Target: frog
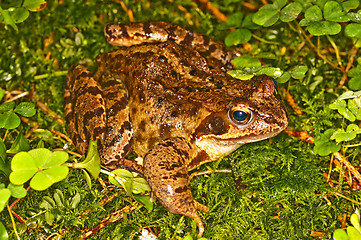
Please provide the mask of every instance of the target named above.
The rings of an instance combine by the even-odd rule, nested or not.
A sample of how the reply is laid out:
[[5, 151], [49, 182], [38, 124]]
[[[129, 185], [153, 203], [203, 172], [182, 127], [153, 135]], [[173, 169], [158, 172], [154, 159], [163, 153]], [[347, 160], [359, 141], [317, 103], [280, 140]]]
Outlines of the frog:
[[[101, 164], [110, 169], [122, 168], [128, 166], [144, 174], [154, 196], [168, 211], [195, 219], [199, 231], [198, 236], [202, 236], [204, 232], [204, 225], [198, 211], [208, 212], [208, 207], [194, 199], [191, 191], [189, 172], [203, 164], [214, 161], [233, 152], [243, 144], [263, 140], [274, 136], [283, 131], [288, 124], [287, 111], [279, 99], [276, 82], [270, 77], [265, 75], [254, 76], [251, 80], [243, 81], [231, 76], [226, 72], [233, 69], [232, 59], [241, 55], [237, 50], [225, 47], [223, 43], [185, 27], [162, 21], [124, 23], [107, 25], [104, 29], [107, 42], [119, 47], [113, 51], [99, 54], [96, 58], [97, 70], [95, 75], [83, 65], [74, 65], [69, 69], [66, 79], [64, 94], [64, 111], [67, 131], [78, 152], [86, 154], [90, 141], [97, 140]], [[142, 161], [142, 165], [136, 164], [126, 156], [134, 152]]]

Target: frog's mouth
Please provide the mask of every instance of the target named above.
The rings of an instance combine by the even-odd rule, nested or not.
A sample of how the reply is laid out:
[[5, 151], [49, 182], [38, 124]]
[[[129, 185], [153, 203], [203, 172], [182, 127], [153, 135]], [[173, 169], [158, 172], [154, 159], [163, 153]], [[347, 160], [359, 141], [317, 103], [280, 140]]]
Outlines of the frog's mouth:
[[230, 154], [244, 144], [254, 142], [261, 141], [275, 136], [285, 129], [287, 125], [274, 131], [262, 134], [258, 134], [252, 133], [244, 136], [234, 137], [228, 137], [228, 138], [223, 135], [212, 135], [202, 136], [196, 140], [196, 145], [201, 149], [207, 152], [211, 159], [216, 159], [222, 156]]

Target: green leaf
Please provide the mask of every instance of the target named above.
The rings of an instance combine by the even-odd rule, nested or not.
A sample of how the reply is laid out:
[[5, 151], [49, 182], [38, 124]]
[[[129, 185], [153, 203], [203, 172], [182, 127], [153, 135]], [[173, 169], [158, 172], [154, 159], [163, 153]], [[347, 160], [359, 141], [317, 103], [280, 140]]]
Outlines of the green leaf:
[[4, 89], [0, 88], [0, 100], [2, 100], [4, 96], [6, 91]]
[[95, 141], [90, 141], [89, 143], [88, 152], [86, 158], [83, 162], [78, 163], [74, 163], [74, 168], [83, 168], [87, 170], [92, 176], [96, 180], [100, 172], [100, 168], [101, 162], [100, 164], [100, 159], [97, 148], [97, 142]]
[[252, 29], [259, 29], [260, 27], [260, 26], [254, 23], [252, 19], [253, 19], [253, 17], [254, 13], [249, 13], [251, 14], [247, 14], [243, 21], [242, 26], [243, 28]]
[[268, 76], [277, 78], [281, 76], [282, 74], [281, 70], [279, 68], [269, 67], [265, 67], [261, 69], [257, 72], [257, 75], [261, 75], [264, 74]]
[[335, 130], [333, 129], [329, 129], [319, 136], [316, 137], [314, 141], [315, 147], [314, 145], [313, 151], [321, 156], [326, 156], [331, 153], [339, 151], [341, 149], [341, 145], [339, 145], [332, 141], [331, 143], [330, 138], [333, 134]]
[[30, 117], [34, 116], [36, 112], [35, 108], [35, 104], [30, 102], [21, 102], [15, 109], [14, 111], [19, 114], [25, 117]]
[[339, 129], [333, 133], [333, 135], [329, 138], [333, 140], [333, 139], [336, 140], [337, 143], [344, 141], [348, 141], [353, 140], [356, 136], [357, 134], [361, 133], [361, 131], [358, 126], [354, 124], [350, 124], [345, 131], [343, 129]]
[[[1, 221], [0, 223], [0, 240], [6, 240], [10, 239], [8, 238], [8, 234], [5, 227]], [[0, 211], [1, 213], [1, 209], [0, 207]]]
[[341, 3], [342, 5], [343, 10], [347, 12], [351, 9], [356, 9], [359, 5], [359, 0], [348, 0], [350, 1], [346, 1]]
[[280, 83], [284, 83], [288, 81], [291, 77], [291, 74], [288, 72], [284, 72], [278, 79], [277, 77], [277, 82]]
[[301, 4], [297, 2], [291, 2], [293, 3], [289, 3], [286, 7], [281, 10], [280, 15], [280, 20], [284, 22], [289, 22], [295, 20], [301, 12], [302, 10], [303, 9]]
[[356, 214], [358, 213], [353, 213], [350, 218], [350, 221], [355, 228], [360, 232], [361, 232], [360, 219], [358, 215]]
[[154, 205], [152, 201], [151, 200], [149, 195], [142, 195], [136, 194], [134, 195], [133, 195], [135, 200], [144, 206], [148, 211], [152, 211], [153, 209], [153, 205]]
[[69, 171], [68, 167], [66, 166], [57, 166], [42, 171], [37, 173], [31, 180], [30, 182], [30, 186], [34, 189], [40, 191], [44, 190], [48, 188], [53, 184], [62, 180], [68, 175]]
[[5, 188], [1, 189], [0, 190], [0, 212], [4, 209], [7, 204], [9, 199], [11, 195], [11, 191], [9, 189]]
[[64, 196], [61, 190], [57, 189], [56, 188], [54, 195], [54, 199], [58, 207], [64, 207]]
[[256, 67], [260, 67], [261, 65], [261, 63], [259, 59], [253, 57], [247, 56], [241, 56], [233, 59], [232, 63], [233, 63], [236, 69], [251, 68]]
[[18, 31], [18, 27], [16, 26], [15, 22], [11, 16], [9, 11], [7, 10], [3, 10], [0, 6], [0, 12], [3, 19], [3, 22], [4, 24], [12, 26], [14, 29], [14, 30]]
[[360, 11], [359, 9], [357, 13], [353, 12], [350, 12], [347, 14], [349, 18], [353, 21], [357, 23], [361, 23], [361, 10]]
[[20, 118], [13, 112], [6, 112], [2, 114], [0, 114], [0, 128], [10, 129], [14, 129], [20, 125]]
[[228, 18], [226, 22], [222, 23], [217, 26], [217, 29], [223, 30], [232, 28], [236, 28], [242, 25], [242, 21], [244, 14], [243, 12], [237, 12], [232, 14], [228, 17]]
[[151, 190], [151, 189], [148, 184], [145, 178], [139, 177], [134, 177], [133, 180], [132, 192], [135, 194], [143, 193], [146, 192], [150, 192]]
[[39, 11], [39, 9], [41, 9], [43, 4], [46, 4], [46, 1], [44, 0], [24, 0], [23, 7], [30, 10], [31, 11]]
[[328, 1], [324, 6], [324, 11], [323, 9], [324, 14], [324, 18], [329, 21], [338, 22], [347, 22], [350, 20], [349, 18], [343, 10], [341, 5], [338, 2], [334, 1]]
[[9, 111], [13, 110], [14, 106], [15, 106], [15, 102], [7, 102], [0, 105], [0, 113], [8, 112]]
[[8, 177], [11, 171], [11, 168], [9, 164], [9, 161], [7, 161], [6, 148], [4, 143], [2, 139], [0, 137], [0, 173], [2, 173], [5, 177], [9, 178]]
[[264, 10], [260, 9], [259, 11], [254, 14], [252, 19], [254, 23], [255, 23], [262, 26], [267, 27], [271, 26], [276, 23], [279, 18], [279, 14], [278, 10], [268, 9], [270, 10]]
[[333, 239], [336, 240], [349, 240], [348, 236], [345, 230], [341, 229], [336, 229], [333, 234]]
[[354, 120], [355, 122], [356, 118], [354, 114], [348, 109], [346, 107], [346, 101], [342, 99], [343, 100], [339, 100], [339, 99], [333, 102], [333, 103], [329, 105], [329, 109], [330, 108], [334, 110], [338, 110], [339, 113], [344, 117], [353, 122]]
[[132, 196], [132, 192], [133, 176], [130, 172], [124, 169], [117, 169], [111, 172], [111, 173], [115, 175], [115, 177], [109, 175], [108, 177], [110, 182], [113, 184], [118, 186], [121, 185], [129, 196]]
[[288, 0], [275, 0], [273, 4], [271, 5], [273, 5], [275, 9], [280, 10], [287, 4]]
[[354, 92], [352, 91], [346, 91], [346, 92], [339, 96], [338, 99], [338, 100], [347, 99], [353, 98], [357, 98], [361, 97], [361, 91]]
[[234, 46], [248, 42], [251, 38], [252, 36], [251, 32], [247, 29], [238, 29], [228, 34], [225, 40], [226, 47], [227, 46]]
[[320, 8], [318, 6], [314, 5], [314, 6], [308, 8], [305, 12], [305, 18], [300, 21], [300, 26], [308, 26], [313, 22], [321, 21], [322, 19], [322, 12]]
[[56, 182], [63, 180], [67, 176], [68, 172], [68, 167], [60, 164], [64, 163], [68, 159], [68, 155], [66, 152], [60, 151], [51, 152], [50, 150], [42, 148], [34, 149], [27, 152], [21, 152], [15, 155], [12, 161], [11, 167], [13, 171], [10, 175], [10, 180], [13, 184], [18, 185], [23, 184], [31, 178], [30, 186], [36, 190], [43, 190], [47, 188]]
[[[361, 24], [355, 23], [351, 23], [347, 25], [345, 29], [345, 34], [350, 37], [354, 37], [360, 39], [361, 39]], [[359, 70], [357, 67], [356, 70], [357, 68], [359, 72]]]
[[361, 99], [357, 98], [353, 99], [351, 99], [348, 101], [348, 105], [347, 106], [350, 111], [355, 115], [357, 120], [361, 120], [361, 106], [360, 101]]
[[245, 73], [244, 71], [240, 70], [231, 70], [227, 71], [228, 74], [235, 78], [242, 80], [246, 80], [250, 79], [254, 76], [253, 74]]
[[12, 171], [9, 178], [11, 183], [15, 184], [16, 185], [20, 185], [24, 183], [30, 179], [32, 177], [33, 177], [38, 170], [38, 168], [32, 156], [27, 152], [20, 152], [14, 156], [11, 162], [11, 167]]
[[8, 151], [8, 153], [12, 153], [15, 154], [22, 151], [29, 151], [30, 149], [30, 145], [29, 141], [27, 140], [23, 134], [18, 134], [14, 142], [11, 147]]
[[361, 238], [361, 233], [355, 228], [351, 226], [348, 226], [346, 231], [347, 231], [348, 236], [350, 240], [360, 240]]
[[15, 23], [20, 23], [26, 20], [29, 16], [29, 11], [23, 8], [9, 8], [8, 10], [11, 18], [12, 18]]
[[16, 198], [22, 198], [26, 196], [27, 195], [27, 191], [26, 190], [23, 186], [24, 185], [15, 185], [11, 183], [10, 183], [7, 188], [11, 191], [11, 195]]
[[[361, 68], [359, 66], [361, 65], [356, 66], [358, 67], [351, 68], [349, 72], [348, 73], [348, 77], [356, 77], [360, 75], [361, 75]], [[349, 23], [348, 27], [350, 25]]]
[[302, 79], [304, 78], [307, 71], [308, 71], [308, 67], [306, 66], [297, 66], [291, 73], [292, 78], [298, 79]]
[[70, 203], [70, 207], [73, 209], [75, 209], [80, 202], [81, 200], [81, 195], [77, 192], [72, 199]]
[[328, 21], [319, 21], [321, 22], [317, 22], [311, 23], [309, 27], [308, 26], [308, 31], [313, 35], [317, 36], [324, 35], [333, 35], [338, 34], [341, 30], [341, 25], [337, 23]]

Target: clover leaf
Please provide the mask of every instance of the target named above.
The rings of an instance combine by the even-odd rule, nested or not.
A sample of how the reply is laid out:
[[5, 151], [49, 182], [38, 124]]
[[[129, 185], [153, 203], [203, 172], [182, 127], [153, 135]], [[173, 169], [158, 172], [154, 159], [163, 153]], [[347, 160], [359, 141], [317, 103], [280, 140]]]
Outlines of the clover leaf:
[[21, 121], [20, 120], [19, 116], [16, 114], [18, 114], [25, 117], [29, 117], [34, 116], [36, 112], [34, 103], [28, 102], [24, 102], [20, 103], [14, 110], [15, 104], [14, 102], [7, 102], [0, 105], [0, 128], [11, 129], [13, 129], [19, 126]]
[[11, 191], [9, 189], [5, 188], [1, 189], [0, 190], [0, 212], [4, 209], [7, 204], [9, 199], [11, 195]]
[[30, 186], [34, 189], [39, 191], [44, 190], [51, 186], [52, 184], [62, 180], [68, 175], [69, 170], [67, 166], [61, 165], [68, 160], [68, 155], [66, 152], [60, 151], [51, 152], [50, 150], [43, 148], [37, 148], [39, 149], [34, 149], [27, 152], [21, 152], [15, 155], [11, 163], [11, 167], [12, 171], [9, 178], [11, 182], [16, 185], [20, 185], [26, 182], [31, 179]]
[[330, 137], [331, 137], [335, 130], [333, 129], [329, 129], [319, 136], [315, 138], [314, 142], [315, 146], [314, 145], [313, 151], [321, 156], [326, 156], [331, 153], [339, 151], [341, 149], [341, 145], [338, 144], [332, 141], [330, 141]]
[[351, 124], [347, 126], [346, 131], [342, 129], [339, 129], [333, 133], [330, 139], [335, 140], [336, 140], [337, 143], [344, 141], [348, 141], [353, 140], [356, 136], [356, 135], [361, 133], [361, 129], [355, 124]]

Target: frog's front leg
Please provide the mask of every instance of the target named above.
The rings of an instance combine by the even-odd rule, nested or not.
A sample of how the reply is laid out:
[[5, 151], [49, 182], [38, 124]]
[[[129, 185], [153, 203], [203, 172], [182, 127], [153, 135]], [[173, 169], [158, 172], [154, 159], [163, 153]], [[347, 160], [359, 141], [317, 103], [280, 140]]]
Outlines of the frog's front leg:
[[144, 170], [144, 174], [154, 194], [166, 209], [173, 213], [180, 214], [197, 220], [197, 224], [199, 229], [199, 236], [203, 236], [204, 228], [201, 218], [198, 214], [197, 209], [207, 213], [209, 208], [197, 202], [193, 198], [189, 184], [188, 165], [191, 161], [202, 161], [209, 156], [205, 152], [198, 149], [199, 148], [183, 138], [171, 138], [161, 142], [155, 146], [145, 155], [143, 164]]

